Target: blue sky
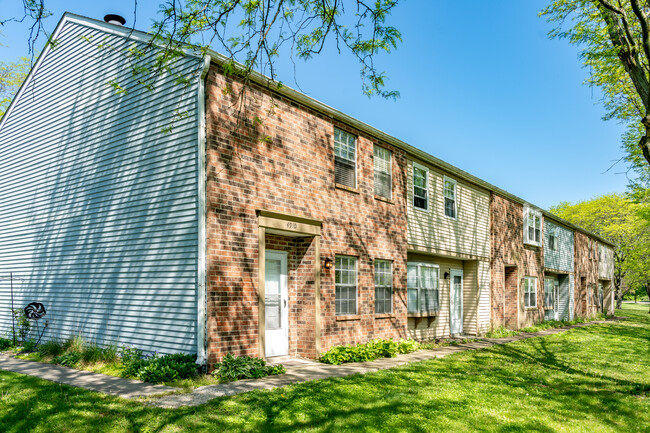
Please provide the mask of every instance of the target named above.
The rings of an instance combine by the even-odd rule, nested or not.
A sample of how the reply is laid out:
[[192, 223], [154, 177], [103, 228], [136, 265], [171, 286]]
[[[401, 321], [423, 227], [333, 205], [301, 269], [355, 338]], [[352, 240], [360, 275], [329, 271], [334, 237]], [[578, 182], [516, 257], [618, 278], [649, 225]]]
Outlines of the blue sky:
[[[546, 36], [550, 26], [537, 15], [547, 2], [539, 0], [440, 0], [424, 1], [406, 0], [395, 11], [390, 22], [402, 32], [403, 42], [393, 53], [379, 57], [379, 66], [390, 76], [389, 87], [400, 91], [401, 97], [395, 101], [362, 95], [359, 68], [354, 59], [330, 49], [310, 61], [296, 63], [296, 83], [289, 62], [280, 63], [280, 80], [327, 104], [544, 208], [565, 201], [579, 201], [598, 195], [625, 190], [627, 180], [622, 163], [605, 173], [612, 163], [624, 156], [619, 147], [622, 125], [601, 120], [605, 110], [598, 104], [599, 92], [582, 84], [589, 71], [580, 68], [576, 49], [565, 41], [549, 40]], [[65, 11], [100, 19], [108, 12], [125, 16], [128, 26], [133, 25], [133, 0], [114, 0], [110, 2], [68, 1], [50, 0], [45, 3], [54, 14], [45, 23], [51, 32]], [[25, 25], [11, 23], [2, 28], [0, 61], [9, 62], [27, 54], [27, 29]], [[136, 29], [147, 30], [161, 0], [138, 0]], [[0, 0], [3, 15], [20, 4], [14, 0]]]

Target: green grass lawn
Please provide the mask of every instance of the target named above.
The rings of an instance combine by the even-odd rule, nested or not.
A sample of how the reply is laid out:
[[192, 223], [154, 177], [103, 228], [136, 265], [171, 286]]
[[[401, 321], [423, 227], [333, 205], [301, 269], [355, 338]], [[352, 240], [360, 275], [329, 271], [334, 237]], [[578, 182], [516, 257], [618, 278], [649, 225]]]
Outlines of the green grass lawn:
[[616, 431], [623, 432], [650, 431], [650, 317], [647, 305], [626, 304], [621, 314], [628, 316], [629, 320], [575, 329], [562, 333], [482, 350], [460, 353], [443, 359], [427, 361], [375, 373], [295, 385], [272, 391], [257, 391], [233, 397], [217, 399], [204, 406], [174, 410], [151, 408], [141, 402], [127, 401], [12, 373], [0, 372], [0, 432], [81, 431], [86, 432], [121, 431], [156, 432], [197, 431], [352, 431], [545, 432], [566, 431], [585, 432]]

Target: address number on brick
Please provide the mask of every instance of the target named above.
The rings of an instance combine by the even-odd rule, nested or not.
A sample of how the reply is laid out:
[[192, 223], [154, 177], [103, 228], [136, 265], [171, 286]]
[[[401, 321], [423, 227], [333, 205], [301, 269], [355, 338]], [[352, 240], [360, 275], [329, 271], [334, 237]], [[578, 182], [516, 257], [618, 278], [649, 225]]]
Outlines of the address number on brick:
[[298, 228], [298, 224], [294, 222], [287, 222], [286, 225], [287, 228], [290, 229], [296, 229]]

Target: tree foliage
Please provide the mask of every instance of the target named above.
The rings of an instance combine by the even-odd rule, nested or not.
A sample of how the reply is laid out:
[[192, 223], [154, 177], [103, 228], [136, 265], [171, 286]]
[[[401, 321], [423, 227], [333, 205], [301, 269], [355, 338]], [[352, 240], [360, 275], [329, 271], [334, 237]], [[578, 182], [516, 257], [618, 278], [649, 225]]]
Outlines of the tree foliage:
[[0, 117], [1, 119], [15, 94], [24, 80], [30, 68], [30, 61], [26, 58], [20, 58], [17, 63], [12, 62], [8, 63], [0, 62]]
[[650, 220], [645, 218], [650, 210], [650, 205], [635, 202], [625, 195], [621, 194], [610, 194], [577, 203], [563, 202], [549, 209], [552, 213], [600, 236], [615, 244], [614, 253], [615, 269], [614, 284], [618, 301], [626, 292], [641, 285], [650, 284]]
[[[376, 67], [375, 60], [378, 54], [391, 52], [401, 40], [400, 32], [386, 22], [399, 0], [376, 0], [372, 2], [335, 0], [165, 0], [159, 9], [157, 18], [152, 25], [151, 32], [154, 36], [151, 43], [164, 48], [163, 52], [158, 56], [159, 68], [172, 61], [187, 47], [204, 50], [210, 47], [227, 56], [231, 62], [231, 69], [246, 78], [252, 71], [258, 71], [276, 80], [276, 66], [280, 55], [284, 60], [308, 59], [324, 50], [328, 43], [332, 43], [339, 52], [346, 51], [354, 56], [360, 64], [363, 92], [368, 95], [378, 95], [388, 98], [396, 98], [399, 92], [385, 89], [386, 75]], [[32, 39], [44, 35], [50, 37], [42, 23], [49, 14], [45, 0], [22, 0], [24, 15], [19, 17], [2, 17], [0, 11], [0, 24], [11, 22], [27, 23], [31, 26], [30, 47], [34, 48]], [[133, 26], [137, 21], [137, 1], [134, 2]], [[137, 51], [129, 54], [140, 57], [143, 52]], [[234, 67], [237, 62], [241, 63], [243, 67]]]
[[580, 58], [590, 73], [587, 84], [600, 88], [603, 94], [602, 102], [606, 110], [605, 119], [616, 119], [629, 126], [622, 139], [622, 147], [627, 151], [628, 159], [634, 169], [641, 172], [644, 183], [650, 180], [648, 167], [650, 163], [650, 7], [647, 1], [639, 0], [553, 0], [540, 14], [556, 27], [548, 34], [552, 38], [562, 38], [580, 47]]

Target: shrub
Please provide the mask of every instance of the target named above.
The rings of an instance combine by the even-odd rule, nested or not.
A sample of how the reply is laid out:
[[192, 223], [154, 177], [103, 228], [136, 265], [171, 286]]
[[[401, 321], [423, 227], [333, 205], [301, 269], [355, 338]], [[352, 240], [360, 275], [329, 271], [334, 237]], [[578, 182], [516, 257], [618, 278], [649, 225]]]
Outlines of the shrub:
[[394, 357], [398, 354], [409, 353], [420, 349], [421, 345], [417, 342], [413, 340], [400, 340], [398, 343], [391, 339], [386, 340], [376, 339], [363, 344], [359, 344], [355, 346], [334, 346], [320, 356], [320, 362], [336, 365], [349, 362], [360, 362], [371, 361], [379, 358]]
[[86, 345], [84, 338], [80, 335], [76, 335], [69, 338], [64, 342], [63, 346], [65, 351], [79, 352], [79, 353], [83, 352]]
[[224, 356], [222, 362], [216, 365], [212, 375], [228, 381], [251, 378], [259, 378], [271, 375], [281, 374], [286, 372], [286, 368], [282, 365], [267, 366], [266, 361], [260, 358], [255, 358], [247, 356], [235, 356], [230, 353]]
[[56, 357], [52, 361], [53, 363], [58, 364], [69, 367], [74, 367], [81, 359], [81, 352], [69, 351], [64, 354]]
[[154, 353], [147, 355], [140, 349], [134, 347], [124, 346], [121, 350], [120, 356], [124, 369], [122, 375], [134, 377], [146, 382], [155, 383], [171, 382], [176, 380], [185, 379], [195, 376], [197, 372], [196, 358], [196, 354], [188, 354], [180, 353], [163, 355], [161, 356]]
[[12, 312], [13, 318], [15, 322], [17, 328], [18, 334], [19, 339], [24, 343], [27, 336], [31, 328], [31, 323], [22, 309], [13, 309]]
[[40, 356], [52, 356], [56, 357], [62, 354], [64, 350], [63, 345], [60, 341], [56, 340], [50, 340], [39, 345], [37, 350]]
[[4, 338], [0, 338], [0, 350], [6, 350], [13, 347], [13, 341], [10, 339]]
[[24, 351], [28, 352], [32, 352], [35, 351], [36, 347], [36, 340], [34, 339], [30, 339], [23, 341], [23, 342], [22, 346]]
[[118, 359], [117, 352], [117, 345], [111, 345], [104, 347], [94, 344], [83, 344], [81, 352], [82, 356], [82, 361], [86, 363], [109, 362], [114, 362]]

